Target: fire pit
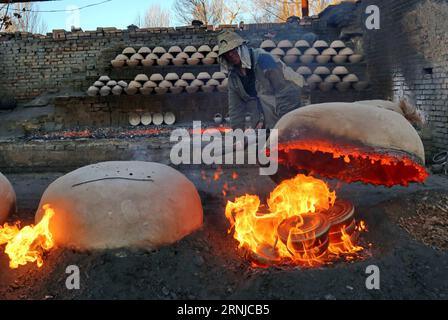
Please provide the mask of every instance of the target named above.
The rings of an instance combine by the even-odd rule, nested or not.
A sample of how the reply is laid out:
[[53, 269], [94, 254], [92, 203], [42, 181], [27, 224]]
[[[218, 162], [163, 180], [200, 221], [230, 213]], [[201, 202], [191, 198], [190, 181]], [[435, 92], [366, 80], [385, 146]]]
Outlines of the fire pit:
[[336, 199], [336, 193], [329, 190], [325, 182], [316, 178], [299, 174], [293, 179], [285, 180], [274, 189], [267, 200], [267, 205], [262, 205], [258, 195], [245, 195], [227, 203], [226, 210], [226, 215], [231, 225], [229, 232], [234, 231], [234, 238], [239, 241], [239, 247], [248, 251], [255, 265], [288, 265], [315, 266], [324, 264], [345, 256], [357, 255], [364, 248], [353, 243], [358, 233], [364, 229], [363, 222], [357, 225], [354, 214], [354, 207], [349, 201]]

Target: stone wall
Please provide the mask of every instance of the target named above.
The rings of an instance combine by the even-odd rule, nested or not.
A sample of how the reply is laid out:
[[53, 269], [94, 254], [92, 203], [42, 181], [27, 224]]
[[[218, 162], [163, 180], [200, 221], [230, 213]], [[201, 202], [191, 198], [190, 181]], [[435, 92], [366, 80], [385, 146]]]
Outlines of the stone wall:
[[397, 99], [404, 95], [411, 95], [420, 109], [426, 113], [428, 125], [422, 132], [428, 159], [438, 151], [448, 149], [448, 2], [439, 0], [371, 0], [362, 2], [362, 9], [371, 4], [379, 6], [381, 15], [381, 30], [364, 30], [364, 48], [368, 64], [367, 73], [371, 80], [372, 90], [377, 97]]

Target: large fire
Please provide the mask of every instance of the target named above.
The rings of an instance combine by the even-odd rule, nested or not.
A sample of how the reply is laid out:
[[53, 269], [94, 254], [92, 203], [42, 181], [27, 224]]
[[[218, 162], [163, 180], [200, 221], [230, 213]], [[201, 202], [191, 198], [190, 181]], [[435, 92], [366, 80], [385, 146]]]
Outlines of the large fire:
[[266, 205], [262, 205], [260, 199], [257, 195], [245, 195], [227, 203], [225, 214], [231, 225], [229, 233], [234, 229], [234, 237], [239, 243], [239, 247], [249, 250], [258, 262], [301, 265], [316, 266], [342, 255], [349, 257], [361, 251], [363, 247], [354, 244], [353, 240], [358, 232], [365, 228], [364, 222], [357, 225], [353, 217], [353, 209], [348, 202], [336, 200], [336, 193], [332, 192], [324, 181], [312, 177], [299, 174], [295, 178], [284, 181], [271, 192]]
[[54, 243], [52, 235], [49, 229], [49, 222], [56, 212], [48, 205], [44, 205], [45, 214], [42, 219], [37, 225], [25, 226], [24, 228], [20, 229], [18, 225], [8, 225], [7, 223], [2, 227], [0, 225], [0, 246], [6, 244], [5, 249], [5, 253], [10, 257], [10, 268], [15, 269], [30, 262], [36, 262], [38, 267], [42, 267], [43, 263], [42, 257], [44, 252], [49, 250], [54, 247]]

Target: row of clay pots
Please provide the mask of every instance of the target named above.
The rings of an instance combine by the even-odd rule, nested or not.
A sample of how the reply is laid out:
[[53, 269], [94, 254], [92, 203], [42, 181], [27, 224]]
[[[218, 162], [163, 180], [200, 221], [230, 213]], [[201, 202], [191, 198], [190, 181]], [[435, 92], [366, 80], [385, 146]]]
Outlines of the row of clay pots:
[[314, 61], [320, 64], [326, 64], [332, 62], [337, 64], [348, 63], [357, 63], [362, 62], [363, 56], [355, 53], [352, 49], [348, 48], [342, 48], [339, 52], [335, 49], [331, 48], [326, 49], [321, 52], [314, 48], [309, 48], [301, 52], [298, 48], [292, 48], [286, 51], [280, 48], [276, 48], [269, 52], [286, 63], [289, 64], [295, 63], [299, 61], [302, 63], [307, 64], [314, 62]]
[[260, 44], [260, 48], [261, 48], [267, 51], [270, 51], [276, 48], [287, 50], [292, 48], [296, 48], [305, 50], [309, 48], [314, 48], [321, 52], [327, 48], [331, 48], [336, 50], [340, 50], [346, 48], [346, 44], [340, 40], [336, 40], [330, 43], [323, 40], [318, 40], [313, 43], [311, 43], [306, 40], [298, 40], [294, 43], [289, 40], [280, 40], [277, 44], [272, 40], [265, 40]]
[[154, 113], [146, 112], [142, 114], [134, 112], [129, 113], [129, 125], [134, 126], [142, 125], [147, 126], [152, 124], [156, 125], [160, 125], [164, 124], [169, 125], [173, 125], [176, 121], [176, 117], [172, 112], [160, 113]]
[[307, 66], [301, 66], [295, 71], [305, 77], [312, 75], [313, 74], [314, 74], [322, 76], [326, 76], [332, 74], [339, 76], [343, 76], [348, 74], [350, 73], [348, 69], [344, 66], [337, 66], [332, 69], [332, 70], [329, 68], [325, 66], [320, 66], [316, 67], [313, 71]]
[[345, 92], [351, 89], [352, 88], [356, 90], [357, 91], [362, 91], [368, 88], [369, 84], [367, 81], [360, 81], [352, 83], [348, 82], [341, 82], [335, 83], [329, 82], [313, 83], [308, 85], [311, 90], [319, 89], [320, 91], [324, 92], [328, 92], [334, 89], [338, 90], [340, 92]]
[[128, 87], [128, 83], [124, 81], [116, 81], [111, 79], [107, 76], [101, 76], [98, 80], [93, 83], [93, 85], [88, 88], [87, 93], [90, 96], [99, 96], [97, 95], [106, 96], [111, 94], [116, 95], [120, 95]]
[[123, 53], [118, 55], [110, 62], [114, 68], [119, 68], [124, 66], [135, 67], [139, 65], [147, 66], [159, 65], [163, 66], [172, 64], [178, 66], [186, 64], [191, 65], [196, 65], [200, 63], [208, 65], [216, 63], [218, 58], [217, 51], [215, 51], [216, 45], [213, 51], [208, 45], [203, 45], [197, 50], [192, 46], [185, 47], [183, 51], [178, 46], [174, 46], [169, 49], [168, 52], [162, 47], [156, 47], [151, 51], [148, 47], [146, 51], [140, 49], [138, 53], [132, 48], [126, 48]]
[[153, 93], [158, 94], [164, 94], [169, 93], [178, 94], [184, 92], [190, 93], [194, 93], [199, 91], [208, 92], [212, 92], [216, 90], [223, 92], [227, 91], [228, 80], [226, 79], [219, 81], [214, 79], [210, 79], [206, 81], [196, 79], [191, 81], [192, 82], [181, 79], [174, 82], [166, 80], [163, 80], [158, 83], [150, 80], [143, 83], [136, 81], [131, 81], [128, 86], [124, 91], [129, 95], [141, 94], [145, 95], [149, 95]]

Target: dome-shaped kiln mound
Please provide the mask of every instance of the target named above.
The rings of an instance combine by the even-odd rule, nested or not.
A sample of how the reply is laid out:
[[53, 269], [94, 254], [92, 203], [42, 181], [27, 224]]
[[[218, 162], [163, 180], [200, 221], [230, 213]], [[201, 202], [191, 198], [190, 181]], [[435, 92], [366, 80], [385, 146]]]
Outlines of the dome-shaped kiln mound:
[[201, 227], [203, 220], [203, 212], [200, 198], [194, 184], [177, 170], [165, 165], [151, 162], [124, 161], [122, 162], [104, 162], [80, 168], [54, 181], [47, 189], [42, 197], [36, 217], [36, 223], [43, 217], [43, 205], [48, 204], [56, 212], [50, 223], [50, 229], [58, 245], [83, 249], [95, 249], [129, 247], [137, 247], [151, 249], [176, 242]]
[[407, 185], [412, 182], [423, 182], [428, 175], [424, 167], [425, 156], [422, 142], [416, 131], [403, 115], [396, 112], [375, 106], [357, 103], [323, 103], [309, 106], [294, 110], [281, 118], [276, 125], [279, 136], [279, 173], [273, 177], [276, 181], [293, 176], [299, 172], [303, 172], [341, 180], [348, 182], [362, 182], [377, 185], [391, 186], [396, 185]]

